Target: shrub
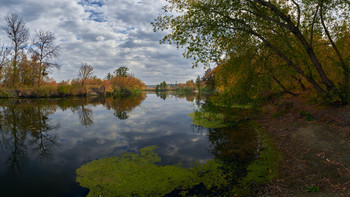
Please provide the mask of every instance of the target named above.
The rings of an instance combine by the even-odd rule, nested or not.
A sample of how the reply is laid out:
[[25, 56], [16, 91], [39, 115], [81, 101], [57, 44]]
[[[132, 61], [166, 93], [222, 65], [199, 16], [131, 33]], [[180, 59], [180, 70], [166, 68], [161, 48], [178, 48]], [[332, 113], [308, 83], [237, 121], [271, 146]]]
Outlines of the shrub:
[[61, 96], [65, 96], [70, 95], [71, 90], [71, 86], [69, 85], [64, 84], [60, 84], [59, 86], [58, 84], [58, 94]]
[[8, 90], [6, 89], [0, 89], [0, 98], [9, 98], [13, 97], [12, 93]]

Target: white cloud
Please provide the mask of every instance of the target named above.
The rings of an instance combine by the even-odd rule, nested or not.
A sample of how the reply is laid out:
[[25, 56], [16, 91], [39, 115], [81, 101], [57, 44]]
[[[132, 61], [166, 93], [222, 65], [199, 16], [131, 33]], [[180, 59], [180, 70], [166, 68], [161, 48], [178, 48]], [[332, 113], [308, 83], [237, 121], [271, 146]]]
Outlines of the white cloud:
[[[112, 72], [120, 66], [128, 66], [133, 73], [147, 84], [155, 84], [165, 80], [168, 82], [183, 82], [189, 79], [193, 79], [198, 75], [202, 75], [203, 68], [192, 69], [190, 60], [183, 59], [181, 52], [177, 50], [175, 46], [160, 45], [159, 41], [165, 34], [161, 32], [153, 32], [153, 28], [150, 23], [162, 12], [161, 8], [164, 4], [164, 0], [52, 0], [48, 1], [40, 0], [0, 0], [1, 5], [0, 19], [9, 14], [14, 13], [22, 17], [32, 32], [40, 28], [54, 32], [63, 49], [59, 61], [62, 66], [61, 71], [55, 71], [51, 74], [57, 81], [76, 78], [80, 64], [87, 63], [95, 67], [95, 75], [103, 79], [108, 72]], [[2, 42], [7, 40], [5, 33], [1, 30], [0, 38]]]

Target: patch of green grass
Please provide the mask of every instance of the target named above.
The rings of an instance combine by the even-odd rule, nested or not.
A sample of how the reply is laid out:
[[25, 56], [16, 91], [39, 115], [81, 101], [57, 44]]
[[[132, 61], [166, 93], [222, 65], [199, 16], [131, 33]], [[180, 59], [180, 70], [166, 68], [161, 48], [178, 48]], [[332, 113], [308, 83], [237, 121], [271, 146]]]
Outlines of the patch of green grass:
[[306, 189], [307, 192], [319, 192], [320, 190], [320, 188], [316, 186], [307, 186]]

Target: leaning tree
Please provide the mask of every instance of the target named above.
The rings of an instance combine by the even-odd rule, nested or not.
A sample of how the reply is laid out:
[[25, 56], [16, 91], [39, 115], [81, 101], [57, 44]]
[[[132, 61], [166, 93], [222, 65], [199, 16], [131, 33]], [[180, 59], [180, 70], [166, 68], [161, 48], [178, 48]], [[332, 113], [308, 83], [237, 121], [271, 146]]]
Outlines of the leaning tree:
[[[338, 33], [340, 27], [345, 25], [349, 18], [350, 0], [344, 0], [230, 0], [168, 0], [168, 4], [163, 7], [165, 13], [157, 18], [153, 24], [155, 31], [160, 30], [169, 32], [162, 40], [162, 43], [169, 43], [185, 48], [184, 57], [194, 59], [195, 66], [203, 62], [206, 66], [212, 62], [219, 62], [238, 52], [237, 45], [245, 44], [247, 34], [250, 38], [247, 45], [255, 44], [258, 52], [267, 48], [284, 61], [284, 65], [292, 69], [302, 78], [307, 81], [319, 92], [324, 95], [347, 94], [349, 90], [349, 58], [344, 55], [337, 45]], [[326, 65], [321, 62], [320, 57], [322, 52], [316, 49], [320, 43], [315, 44], [316, 40], [321, 40], [331, 48], [336, 55], [333, 62], [337, 70], [342, 70], [342, 81], [338, 86], [330, 76], [330, 72], [325, 69]], [[344, 101], [348, 96], [340, 98]]]

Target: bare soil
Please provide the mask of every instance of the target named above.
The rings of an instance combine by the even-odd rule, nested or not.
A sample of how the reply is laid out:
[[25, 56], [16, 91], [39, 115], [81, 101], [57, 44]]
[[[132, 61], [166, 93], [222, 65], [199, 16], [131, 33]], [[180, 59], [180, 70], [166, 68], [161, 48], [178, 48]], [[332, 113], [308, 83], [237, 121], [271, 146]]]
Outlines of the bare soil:
[[257, 120], [265, 129], [270, 135], [277, 148], [282, 153], [280, 164], [280, 173], [278, 178], [266, 187], [268, 196], [350, 196], [350, 105], [338, 107], [336, 106], [327, 106], [320, 104], [313, 104], [306, 99], [309, 97], [296, 96], [279, 99], [263, 107], [263, 114]]

